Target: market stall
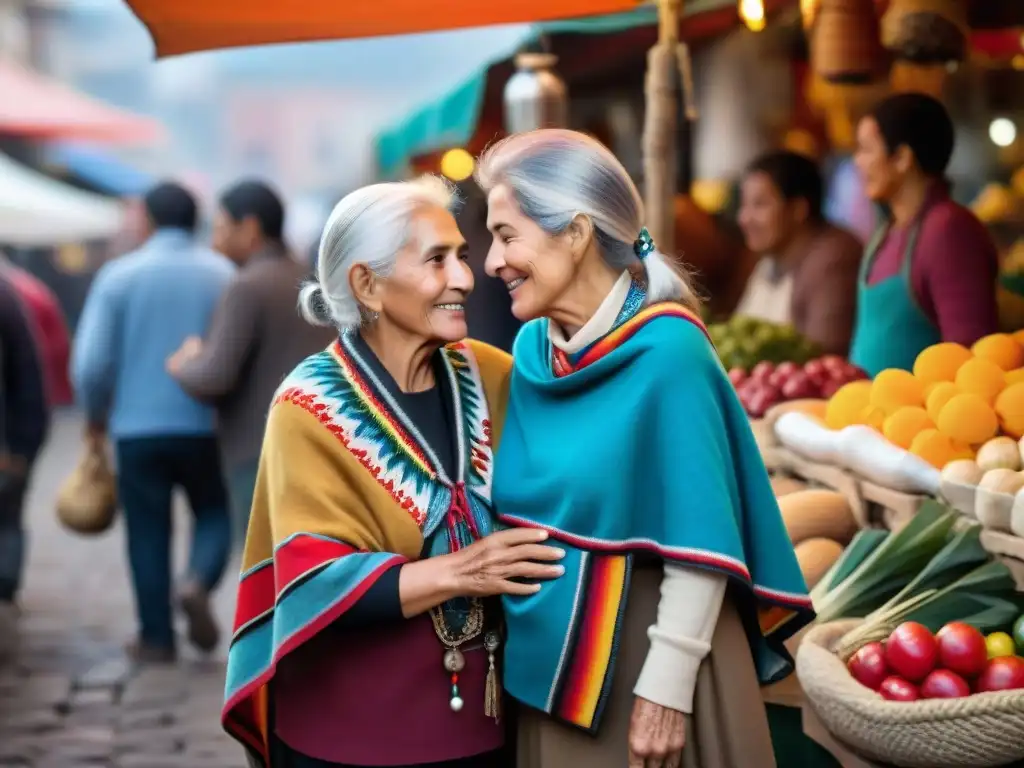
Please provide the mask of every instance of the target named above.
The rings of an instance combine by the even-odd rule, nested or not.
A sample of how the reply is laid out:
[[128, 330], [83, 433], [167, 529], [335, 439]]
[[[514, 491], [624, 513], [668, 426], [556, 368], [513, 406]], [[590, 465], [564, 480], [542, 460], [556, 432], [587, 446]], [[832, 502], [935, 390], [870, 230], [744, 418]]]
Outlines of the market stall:
[[787, 368], [782, 375], [753, 371], [767, 389], [806, 377], [829, 396], [796, 399], [770, 408], [754, 425], [765, 462], [780, 488], [780, 508], [812, 592], [819, 619], [796, 646], [798, 679], [766, 690], [766, 702], [803, 709], [803, 731], [844, 765], [965, 766], [1008, 765], [1024, 758], [1024, 501], [1024, 335], [998, 334], [981, 339], [970, 349], [944, 342], [922, 351], [911, 371], [885, 370], [872, 380], [850, 376], [837, 358]]
[[124, 214], [120, 203], [103, 196], [79, 190], [43, 175], [0, 154], [0, 243], [10, 246], [23, 247], [61, 245], [111, 237], [120, 229]]

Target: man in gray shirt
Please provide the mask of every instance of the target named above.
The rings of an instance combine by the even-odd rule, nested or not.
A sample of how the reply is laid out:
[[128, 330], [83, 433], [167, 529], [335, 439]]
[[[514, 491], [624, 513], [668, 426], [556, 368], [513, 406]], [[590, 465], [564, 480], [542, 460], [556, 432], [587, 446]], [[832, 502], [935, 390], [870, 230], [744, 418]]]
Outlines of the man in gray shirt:
[[244, 180], [222, 195], [214, 227], [213, 246], [241, 267], [224, 294], [205, 342], [191, 337], [168, 361], [168, 370], [187, 392], [199, 400], [215, 404], [218, 410], [218, 432], [238, 544], [243, 542], [249, 517], [267, 411], [280, 381], [303, 359], [330, 344], [335, 332], [306, 324], [297, 311], [298, 289], [309, 271], [290, 256], [283, 242], [285, 210], [278, 195], [264, 183]]

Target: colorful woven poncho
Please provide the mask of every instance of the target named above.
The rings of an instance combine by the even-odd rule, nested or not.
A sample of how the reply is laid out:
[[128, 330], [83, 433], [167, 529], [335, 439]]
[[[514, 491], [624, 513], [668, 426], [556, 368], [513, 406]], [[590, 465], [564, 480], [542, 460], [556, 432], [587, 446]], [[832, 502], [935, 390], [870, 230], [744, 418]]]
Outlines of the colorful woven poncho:
[[812, 620], [811, 603], [747, 418], [697, 316], [674, 304], [661, 304], [639, 311], [574, 361], [557, 352], [549, 341], [546, 319], [526, 324], [516, 341], [510, 395], [502, 441], [496, 460], [494, 496], [500, 520], [506, 525], [544, 528], [566, 546], [565, 575], [529, 597], [507, 597], [504, 601], [508, 634], [505, 659], [505, 689], [524, 703], [591, 732], [597, 731], [609, 689], [634, 557], [643, 554], [726, 574], [736, 583], [758, 673], [764, 683], [776, 681], [792, 671], [792, 661], [781, 642]]

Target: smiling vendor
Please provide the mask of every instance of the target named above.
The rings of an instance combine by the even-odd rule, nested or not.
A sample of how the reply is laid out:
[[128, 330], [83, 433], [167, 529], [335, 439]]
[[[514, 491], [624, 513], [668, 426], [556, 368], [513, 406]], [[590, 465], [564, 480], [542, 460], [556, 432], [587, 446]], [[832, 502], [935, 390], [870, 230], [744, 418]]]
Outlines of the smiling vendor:
[[954, 128], [949, 115], [940, 102], [923, 94], [903, 93], [884, 99], [858, 126], [855, 161], [868, 197], [885, 208], [888, 214], [866, 248], [858, 285], [857, 315], [850, 360], [872, 376], [887, 368], [911, 369], [919, 351], [942, 340], [969, 346], [981, 337], [999, 330], [994, 291], [998, 272], [998, 253], [983, 224], [968, 210], [951, 200], [945, 174], [954, 146]]

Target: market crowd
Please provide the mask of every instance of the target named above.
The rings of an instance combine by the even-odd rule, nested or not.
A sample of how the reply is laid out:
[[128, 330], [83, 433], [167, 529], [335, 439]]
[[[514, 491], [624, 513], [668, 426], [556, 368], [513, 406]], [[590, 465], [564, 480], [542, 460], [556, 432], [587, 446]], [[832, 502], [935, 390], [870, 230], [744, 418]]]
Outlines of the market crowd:
[[[50, 294], [10, 266], [0, 271], [4, 462], [0, 469], [0, 604], [15, 600], [23, 556], [22, 496], [53, 408], [69, 400], [69, 374], [91, 446], [113, 446], [139, 627], [128, 651], [139, 663], [170, 663], [177, 657], [174, 612], [185, 614], [190, 642], [208, 652], [221, 638], [209, 604], [234, 548], [244, 548], [236, 621], [228, 659], [224, 724], [256, 764], [295, 768], [362, 765], [555, 768], [571, 765], [647, 768], [766, 768], [773, 750], [757, 687], [789, 675], [793, 663], [782, 643], [814, 615], [747, 420], [707, 338], [696, 290], [647, 232], [637, 187], [610, 151], [582, 133], [547, 130], [508, 137], [479, 158], [476, 181], [487, 197], [487, 275], [508, 289], [513, 315], [524, 324], [511, 354], [468, 338], [465, 305], [475, 283], [450, 184], [434, 178], [367, 186], [341, 199], [324, 227], [314, 278], [283, 242], [285, 204], [264, 182], [242, 181], [219, 197], [210, 246], [197, 239], [200, 211], [184, 187], [162, 182], [143, 198], [149, 230], [141, 247], [104, 265], [95, 277], [68, 357], [67, 334]], [[880, 210], [879, 228], [867, 246], [824, 217], [822, 173], [812, 160], [778, 151], [754, 160], [740, 182], [739, 228], [759, 260], [735, 311], [785, 323], [867, 371], [911, 367], [918, 351], [941, 340], [969, 343], [995, 330], [996, 251], [979, 221], [950, 198], [945, 172], [955, 144], [952, 122], [941, 103], [907, 93], [886, 99], [859, 123], [855, 161], [867, 196]], [[170, 551], [172, 493], [183, 490], [195, 520], [184, 576], [175, 580]]]

